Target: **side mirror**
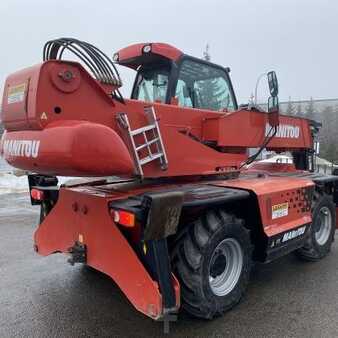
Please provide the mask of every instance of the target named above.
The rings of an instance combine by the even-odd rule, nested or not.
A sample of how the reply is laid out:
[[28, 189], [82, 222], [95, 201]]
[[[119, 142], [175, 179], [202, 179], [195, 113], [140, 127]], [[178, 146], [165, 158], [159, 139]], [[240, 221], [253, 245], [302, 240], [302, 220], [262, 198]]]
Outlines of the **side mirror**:
[[259, 109], [259, 107], [257, 103], [257, 96], [259, 83], [262, 78], [266, 76], [267, 76], [268, 83], [270, 94], [270, 96], [268, 100], [268, 121], [270, 125], [270, 126], [277, 127], [279, 124], [279, 111], [278, 88], [278, 83], [277, 76], [275, 72], [276, 71], [271, 71], [267, 73], [262, 73], [258, 78], [256, 83], [254, 101], [253, 106]]
[[270, 71], [267, 75], [270, 94], [271, 95], [268, 100], [268, 109], [269, 117], [268, 115], [269, 124], [272, 126], [277, 127], [279, 124], [279, 109], [278, 88], [278, 82], [276, 74], [274, 71]]
[[278, 113], [279, 111], [279, 101], [278, 96], [270, 96], [268, 100], [268, 112], [271, 113]]
[[271, 96], [270, 95], [268, 102], [268, 119], [270, 126], [275, 127], [277, 127], [279, 124], [279, 103], [278, 96], [275, 97]]
[[278, 95], [278, 83], [277, 76], [275, 72], [276, 71], [269, 71], [267, 75], [269, 88], [271, 97], [277, 97]]

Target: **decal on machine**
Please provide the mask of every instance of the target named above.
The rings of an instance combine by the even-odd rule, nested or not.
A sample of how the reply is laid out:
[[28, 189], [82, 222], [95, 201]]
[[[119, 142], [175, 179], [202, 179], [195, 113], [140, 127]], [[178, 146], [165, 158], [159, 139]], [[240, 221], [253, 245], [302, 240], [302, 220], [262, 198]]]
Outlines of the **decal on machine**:
[[[280, 138], [299, 138], [300, 134], [300, 130], [299, 126], [290, 125], [286, 124], [281, 124], [277, 127], [277, 131], [275, 137]], [[266, 137], [269, 133], [271, 128], [270, 124], [267, 123], [266, 126], [265, 133]]]
[[306, 229], [306, 226], [305, 226], [298, 228], [298, 229], [287, 232], [283, 235], [282, 242], [285, 242], [300, 236], [304, 234]]
[[40, 117], [41, 120], [47, 120], [48, 118], [47, 119], [47, 114], [44, 112], [43, 112]]
[[308, 226], [304, 225], [294, 230], [289, 231], [284, 233], [285, 234], [280, 235], [272, 240], [270, 246], [272, 248], [282, 245], [284, 243], [302, 236], [305, 234], [307, 227]]
[[3, 153], [4, 157], [8, 157], [13, 156], [31, 158], [37, 158], [39, 153], [40, 141], [36, 140], [5, 140], [3, 144]]
[[11, 86], [8, 88], [7, 99], [7, 104], [17, 103], [20, 102], [24, 101], [26, 88], [26, 83], [22, 83], [24, 84], [14, 85], [16, 86]]
[[272, 219], [275, 219], [289, 215], [288, 214], [288, 212], [289, 206], [287, 202], [285, 203], [274, 205], [272, 207]]

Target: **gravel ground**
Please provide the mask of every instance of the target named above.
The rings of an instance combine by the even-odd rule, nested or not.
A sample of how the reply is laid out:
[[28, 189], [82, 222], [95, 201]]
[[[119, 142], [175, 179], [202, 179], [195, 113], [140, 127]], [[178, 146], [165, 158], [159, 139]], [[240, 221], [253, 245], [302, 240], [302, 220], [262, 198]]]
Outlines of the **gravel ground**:
[[[72, 267], [66, 263], [66, 259], [62, 254], [43, 258], [34, 253], [32, 249], [32, 239], [37, 210], [29, 205], [28, 196], [21, 194], [0, 195], [0, 337], [91, 337], [95, 336], [136, 337], [157, 337], [163, 334], [163, 324], [149, 319], [136, 311], [109, 277], [79, 265]], [[268, 265], [257, 265], [254, 269], [247, 294], [239, 306], [222, 317], [212, 321], [194, 320], [184, 313], [180, 315], [178, 322], [171, 324], [169, 336], [182, 337], [338, 337], [338, 247], [336, 242], [330, 255], [325, 259], [317, 263], [301, 263], [292, 254]]]

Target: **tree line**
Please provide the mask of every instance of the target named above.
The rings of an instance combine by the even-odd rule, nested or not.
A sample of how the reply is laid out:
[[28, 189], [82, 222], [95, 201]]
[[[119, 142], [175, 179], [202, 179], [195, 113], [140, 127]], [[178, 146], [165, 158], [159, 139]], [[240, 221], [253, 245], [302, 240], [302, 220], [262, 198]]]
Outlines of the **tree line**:
[[319, 131], [318, 140], [320, 143], [320, 151], [319, 156], [331, 162], [338, 164], [338, 99], [336, 104], [330, 101], [318, 103], [314, 100], [311, 97], [309, 101], [299, 102], [292, 102], [290, 98], [288, 102], [289, 103], [281, 105], [281, 113], [288, 115], [307, 118], [321, 123], [322, 125]]

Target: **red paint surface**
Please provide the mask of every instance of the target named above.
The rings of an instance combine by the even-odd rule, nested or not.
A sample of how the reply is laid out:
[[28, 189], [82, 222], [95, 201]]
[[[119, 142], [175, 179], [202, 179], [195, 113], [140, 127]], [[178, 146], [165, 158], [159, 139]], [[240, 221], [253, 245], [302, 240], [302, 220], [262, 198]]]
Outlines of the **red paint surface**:
[[[304, 224], [311, 223], [312, 219], [310, 210], [304, 212], [300, 211], [304, 204], [301, 194], [298, 193], [305, 189], [314, 187], [313, 181], [306, 179], [302, 179], [290, 177], [267, 177], [253, 178], [242, 178], [234, 180], [227, 180], [222, 183], [218, 183], [216, 185], [234, 188], [243, 189], [254, 192], [257, 197], [260, 213], [262, 223], [265, 234], [269, 237], [297, 227]], [[285, 203], [286, 201], [289, 204], [288, 215], [280, 218], [272, 219], [271, 212], [271, 206]]]
[[144, 46], [151, 45], [151, 54], [159, 55], [163, 57], [173, 61], [177, 61], [183, 54], [180, 50], [168, 44], [162, 43], [139, 43], [137, 44], [131, 45], [118, 51], [117, 53], [119, 56], [119, 63], [135, 69], [137, 68], [139, 64], [136, 60], [143, 54], [142, 50]]
[[127, 148], [115, 131], [101, 124], [79, 121], [69, 121], [59, 121], [51, 123], [44, 130], [32, 130], [11, 132], [7, 132], [3, 138], [3, 142], [26, 140], [40, 141], [37, 158], [22, 156], [14, 156], [10, 153], [4, 153], [6, 160], [12, 165], [22, 169], [51, 175], [70, 176], [107, 176], [114, 172], [118, 175], [124, 175], [131, 176], [134, 172], [134, 164]]
[[[113, 221], [108, 209], [108, 202], [114, 197], [103, 194], [92, 193], [86, 189], [61, 189], [58, 203], [35, 232], [34, 240], [40, 254], [45, 256], [55, 252], [67, 252], [81, 234], [83, 238], [83, 242], [87, 248], [87, 264], [103, 272], [113, 278], [134, 306], [144, 314], [156, 318], [162, 314], [162, 297], [159, 291], [157, 283], [153, 281], [129, 244]], [[179, 305], [179, 289], [178, 282], [174, 279], [177, 301]], [[75, 212], [72, 206], [75, 202], [78, 206]], [[87, 213], [82, 212], [86, 206]]]

